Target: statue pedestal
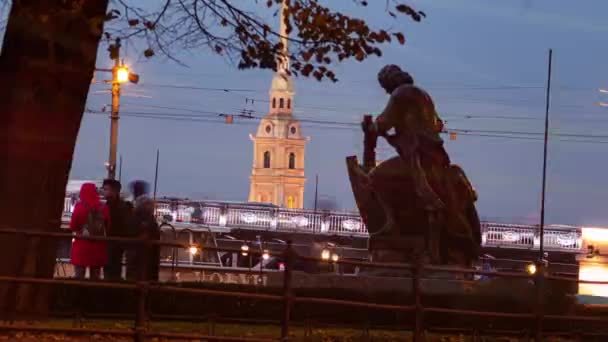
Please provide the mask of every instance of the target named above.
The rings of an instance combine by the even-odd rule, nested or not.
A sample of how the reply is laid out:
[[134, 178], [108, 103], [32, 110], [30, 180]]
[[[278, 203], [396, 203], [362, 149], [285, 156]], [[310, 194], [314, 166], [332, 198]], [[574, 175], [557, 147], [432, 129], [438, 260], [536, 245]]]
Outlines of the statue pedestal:
[[369, 248], [373, 262], [384, 263], [414, 263], [419, 257], [424, 257], [426, 250], [426, 242], [423, 236], [414, 235], [410, 237], [398, 236], [393, 236], [371, 237], [369, 240]]
[[[423, 263], [428, 264], [429, 260], [426, 254], [426, 242], [423, 236], [414, 235], [409, 237], [397, 236], [391, 236], [371, 237], [369, 241], [369, 247], [372, 263], [385, 263], [414, 264], [421, 258]], [[410, 270], [405, 270], [381, 268], [363, 267], [360, 272], [360, 274], [375, 276], [401, 277], [411, 275]]]

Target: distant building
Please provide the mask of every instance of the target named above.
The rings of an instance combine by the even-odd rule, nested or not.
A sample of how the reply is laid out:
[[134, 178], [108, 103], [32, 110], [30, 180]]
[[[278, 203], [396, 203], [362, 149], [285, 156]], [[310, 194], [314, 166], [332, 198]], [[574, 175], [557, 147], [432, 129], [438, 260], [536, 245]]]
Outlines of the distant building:
[[[310, 140], [302, 135], [300, 123], [293, 115], [294, 97], [295, 93], [292, 79], [288, 73], [289, 67], [289, 61], [285, 58], [278, 68], [273, 78], [269, 94], [270, 98], [269, 113], [262, 119], [254, 136], [249, 135], [254, 144], [253, 155], [253, 162], [249, 198], [249, 202], [268, 203], [289, 208], [302, 208], [304, 203], [304, 188], [306, 179], [304, 174], [305, 152], [305, 143]], [[281, 17], [281, 33], [282, 37], [287, 37], [286, 28]], [[287, 39], [283, 38], [284, 55], [287, 56]]]
[[68, 183], [66, 187], [66, 193], [74, 193], [78, 194], [83, 184], [88, 183], [92, 183], [96, 184], [98, 188], [102, 188], [103, 181], [95, 180], [68, 180]]

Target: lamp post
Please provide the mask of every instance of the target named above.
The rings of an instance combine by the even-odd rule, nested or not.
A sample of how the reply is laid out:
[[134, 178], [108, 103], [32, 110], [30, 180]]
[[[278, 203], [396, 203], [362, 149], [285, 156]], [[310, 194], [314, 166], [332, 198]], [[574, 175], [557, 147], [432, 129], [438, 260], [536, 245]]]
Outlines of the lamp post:
[[97, 71], [112, 72], [112, 81], [106, 81], [106, 83], [111, 83], [112, 88], [111, 89], [112, 100], [111, 107], [111, 124], [110, 139], [109, 156], [107, 164], [108, 176], [109, 179], [116, 179], [116, 173], [117, 155], [118, 133], [119, 105], [121, 86], [122, 83], [130, 82], [136, 84], [139, 82], [139, 75], [130, 72], [128, 68], [124, 63], [120, 61], [120, 46], [121, 48], [120, 38], [116, 38], [115, 42], [107, 49], [110, 53], [110, 58], [115, 61], [112, 69], [96, 69]]

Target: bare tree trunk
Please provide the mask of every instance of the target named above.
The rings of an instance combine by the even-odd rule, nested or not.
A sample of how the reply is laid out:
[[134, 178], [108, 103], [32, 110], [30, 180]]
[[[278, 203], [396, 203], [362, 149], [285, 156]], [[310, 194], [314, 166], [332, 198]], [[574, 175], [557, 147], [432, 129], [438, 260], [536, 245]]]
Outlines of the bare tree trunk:
[[[59, 230], [64, 196], [75, 144], [95, 66], [98, 44], [102, 33], [108, 0], [13, 0], [0, 57], [0, 226], [22, 230], [42, 230], [52, 232]], [[27, 239], [22, 236], [0, 234], [0, 277], [17, 275], [48, 278], [53, 277], [57, 241], [43, 238]], [[50, 288], [46, 286], [0, 283], [0, 318], [9, 318], [15, 313], [21, 317], [44, 317], [48, 309]]]

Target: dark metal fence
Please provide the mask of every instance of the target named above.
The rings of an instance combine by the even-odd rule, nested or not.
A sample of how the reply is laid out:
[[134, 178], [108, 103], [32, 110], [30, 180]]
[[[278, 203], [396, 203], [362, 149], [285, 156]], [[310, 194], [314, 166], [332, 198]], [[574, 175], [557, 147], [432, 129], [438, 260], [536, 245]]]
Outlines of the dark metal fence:
[[[185, 288], [166, 283], [152, 282], [142, 278], [133, 283], [117, 283], [105, 281], [88, 281], [65, 279], [53, 279], [18, 276], [0, 276], [0, 281], [16, 284], [69, 285], [85, 288], [108, 288], [129, 290], [137, 292], [137, 307], [134, 313], [134, 327], [130, 330], [82, 328], [62, 328], [40, 325], [23, 325], [12, 322], [0, 325], [0, 330], [85, 334], [91, 333], [133, 337], [135, 341], [143, 341], [147, 338], [200, 339], [219, 341], [288, 341], [292, 324], [290, 317], [293, 305], [299, 303], [309, 303], [325, 305], [334, 305], [412, 313], [414, 318], [410, 328], [414, 341], [422, 341], [425, 331], [463, 332], [463, 329], [444, 329], [425, 327], [425, 316], [432, 313], [466, 316], [535, 320], [535, 328], [533, 332], [537, 341], [543, 341], [543, 323], [549, 320], [579, 322], [608, 322], [606, 318], [593, 316], [559, 315], [545, 314], [543, 301], [545, 281], [549, 280], [608, 285], [608, 282], [582, 281], [566, 277], [545, 275], [543, 264], [537, 264], [537, 272], [533, 275], [509, 272], [492, 272], [469, 269], [440, 266], [426, 265], [421, 262], [406, 264], [381, 263], [345, 260], [325, 260], [297, 255], [290, 242], [281, 250], [269, 251], [275, 255], [280, 255], [285, 262], [282, 291], [280, 295], [205, 289]], [[191, 334], [151, 331], [147, 325], [151, 317], [147, 310], [150, 291], [164, 293], [180, 293], [197, 295], [239, 297], [276, 302], [282, 304], [281, 333], [276, 339], [222, 337], [202, 334]], [[410, 272], [412, 281], [413, 303], [407, 305], [385, 304], [339, 299], [296, 296], [292, 284], [293, 266], [295, 260], [352, 265], [372, 269], [390, 269]], [[532, 313], [493, 312], [426, 306], [422, 302], [423, 289], [421, 283], [424, 271], [430, 271], [494, 277], [520, 278], [534, 280], [537, 300]], [[148, 249], [155, 245], [176, 248], [189, 248], [194, 246], [178, 242], [145, 240], [126, 238], [101, 238], [87, 237], [86, 240], [128, 243], [138, 245]], [[17, 234], [25, 238], [43, 237], [61, 239], [74, 239], [72, 234], [10, 229], [0, 229], [0, 234]], [[219, 248], [211, 246], [195, 245], [202, 250], [241, 253], [238, 249]], [[594, 332], [577, 332], [578, 335], [597, 335], [602, 333]], [[139, 265], [145, 270], [146, 264]], [[554, 335], [560, 332], [550, 332]]]

